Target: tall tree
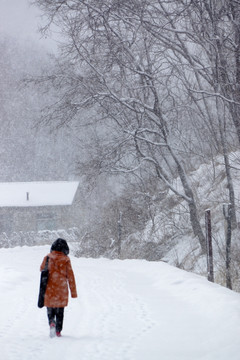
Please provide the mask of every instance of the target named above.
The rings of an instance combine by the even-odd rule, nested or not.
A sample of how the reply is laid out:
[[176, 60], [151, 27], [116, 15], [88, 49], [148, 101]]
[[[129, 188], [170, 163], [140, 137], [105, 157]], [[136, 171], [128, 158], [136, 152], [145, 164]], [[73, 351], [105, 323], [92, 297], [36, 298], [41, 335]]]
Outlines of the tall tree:
[[[161, 44], [168, 47], [174, 66], [179, 69], [179, 76], [190, 97], [194, 102], [195, 106], [203, 117], [204, 122], [211, 134], [211, 142], [214, 141], [218, 150], [223, 154], [230, 201], [233, 210], [232, 215], [233, 226], [236, 226], [235, 198], [229, 158], [229, 153], [232, 149], [232, 144], [237, 144], [236, 139], [240, 142], [239, 121], [239, 112], [240, 106], [239, 93], [239, 17], [240, 5], [238, 1], [195, 0], [191, 1], [180, 0], [168, 2], [145, 2], [145, 6], [149, 9], [154, 8], [155, 17], [152, 22], [149, 17], [150, 11], [138, 15], [143, 25]], [[234, 127], [236, 136], [232, 136]], [[161, 19], [165, 17], [165, 23]]]
[[[103, 123], [105, 128], [109, 131], [107, 140], [104, 145], [101, 165], [113, 171], [128, 173], [147, 166], [152, 173], [167, 187], [188, 204], [191, 222], [194, 234], [198, 237], [203, 251], [205, 251], [205, 238], [200, 223], [195, 197], [185, 170], [184, 161], [188, 159], [185, 152], [183, 139], [179, 140], [179, 134], [186, 129], [189, 117], [186, 98], [179, 96], [180, 83], [178, 79], [178, 74], [166, 59], [169, 51], [164, 44], [160, 44], [158, 39], [145, 25], [142, 18], [155, 10], [153, 5], [151, 10], [146, 0], [140, 3], [135, 1], [107, 1], [101, 2], [93, 1], [58, 1], [53, 3], [48, 1], [36, 1], [49, 17], [49, 21], [59, 23], [68, 39], [62, 49], [62, 58], [59, 64], [59, 71], [46, 77], [62, 94], [61, 101], [55, 104], [54, 110], [46, 113], [48, 120], [54, 120], [61, 124], [73, 120], [84, 122], [80, 112], [87, 108], [91, 109], [92, 119], [97, 124]], [[178, 175], [182, 186], [177, 185], [177, 175]], [[160, 14], [160, 19], [163, 23], [166, 19]]]

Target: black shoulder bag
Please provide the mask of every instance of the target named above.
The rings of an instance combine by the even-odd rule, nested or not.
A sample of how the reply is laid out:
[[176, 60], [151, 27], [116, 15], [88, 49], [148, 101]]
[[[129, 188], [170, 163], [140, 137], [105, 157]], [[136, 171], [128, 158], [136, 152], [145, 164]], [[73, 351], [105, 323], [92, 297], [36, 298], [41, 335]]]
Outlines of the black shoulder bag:
[[44, 269], [41, 271], [40, 282], [39, 294], [38, 301], [38, 307], [41, 308], [44, 306], [44, 299], [47, 285], [49, 273], [48, 267], [48, 263], [49, 257], [47, 257]]

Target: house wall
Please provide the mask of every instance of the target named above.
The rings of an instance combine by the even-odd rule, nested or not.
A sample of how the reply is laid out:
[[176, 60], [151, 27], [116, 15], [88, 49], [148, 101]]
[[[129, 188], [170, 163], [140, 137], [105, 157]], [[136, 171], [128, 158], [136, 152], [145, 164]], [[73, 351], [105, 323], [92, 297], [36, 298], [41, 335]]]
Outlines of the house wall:
[[52, 206], [30, 207], [4, 207], [0, 208], [0, 232], [12, 233], [10, 232], [29, 231], [50, 230], [67, 229], [73, 227], [77, 227], [75, 210], [73, 205], [69, 206]]

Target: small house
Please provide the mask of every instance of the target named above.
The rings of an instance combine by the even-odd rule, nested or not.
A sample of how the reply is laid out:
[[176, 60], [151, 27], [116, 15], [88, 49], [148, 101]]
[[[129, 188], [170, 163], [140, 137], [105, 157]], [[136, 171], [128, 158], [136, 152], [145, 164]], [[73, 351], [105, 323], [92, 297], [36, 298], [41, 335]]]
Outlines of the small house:
[[0, 183], [0, 232], [10, 233], [22, 231], [26, 232], [31, 231], [50, 230], [67, 229], [73, 227], [77, 227], [74, 206], [74, 199], [78, 188], [79, 182], [75, 181], [40, 181], [38, 182], [12, 182]]

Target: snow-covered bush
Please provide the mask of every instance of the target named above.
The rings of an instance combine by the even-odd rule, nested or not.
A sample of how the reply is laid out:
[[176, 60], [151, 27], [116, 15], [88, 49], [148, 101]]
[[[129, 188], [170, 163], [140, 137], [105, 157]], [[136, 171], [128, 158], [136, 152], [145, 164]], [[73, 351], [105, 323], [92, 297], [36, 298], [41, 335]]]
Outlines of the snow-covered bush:
[[55, 240], [60, 237], [65, 239], [69, 242], [77, 242], [79, 238], [79, 232], [78, 228], [72, 228], [65, 230], [61, 229], [53, 231], [46, 230], [37, 232], [24, 232], [22, 231], [17, 233], [15, 232], [8, 234], [4, 233], [0, 233], [0, 247], [6, 248], [18, 246], [29, 246], [42, 245], [51, 244]]

